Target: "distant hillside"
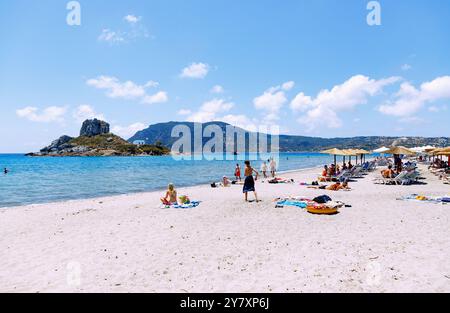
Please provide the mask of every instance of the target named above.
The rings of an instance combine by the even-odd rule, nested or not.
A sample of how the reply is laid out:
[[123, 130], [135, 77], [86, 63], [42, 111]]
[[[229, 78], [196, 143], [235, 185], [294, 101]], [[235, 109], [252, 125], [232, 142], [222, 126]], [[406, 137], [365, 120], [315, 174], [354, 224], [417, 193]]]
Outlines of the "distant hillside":
[[[413, 137], [383, 137], [379, 136], [365, 137], [341, 138], [321, 138], [300, 136], [280, 135], [280, 152], [312, 152], [335, 147], [340, 148], [358, 148], [372, 150], [382, 146], [401, 145], [411, 147], [428, 145], [441, 146], [446, 146], [450, 145], [450, 137], [433, 138]], [[174, 142], [179, 138], [172, 138], [171, 135], [172, 130], [175, 126], [182, 125], [188, 126], [192, 134], [194, 133], [194, 123], [190, 122], [169, 122], [167, 123], [162, 123], [149, 126], [148, 128], [138, 132], [128, 140], [130, 142], [143, 141], [147, 144], [152, 144], [159, 143], [167, 147], [171, 147]], [[211, 122], [200, 124], [203, 128], [212, 124], [217, 125], [224, 131], [229, 124], [222, 122]], [[210, 138], [203, 138], [203, 144], [210, 140]], [[235, 129], [245, 131], [236, 126]], [[230, 153], [235, 151], [226, 151]]]

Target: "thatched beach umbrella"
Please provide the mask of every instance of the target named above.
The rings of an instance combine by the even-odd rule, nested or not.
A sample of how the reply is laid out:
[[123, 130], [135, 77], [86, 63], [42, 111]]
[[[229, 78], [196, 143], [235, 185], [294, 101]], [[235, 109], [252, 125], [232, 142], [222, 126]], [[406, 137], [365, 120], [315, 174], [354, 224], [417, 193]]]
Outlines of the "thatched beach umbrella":
[[442, 148], [436, 149], [430, 152], [433, 156], [441, 156], [441, 161], [443, 156], [448, 156], [450, 162], [450, 147], [445, 147], [447, 148]]
[[320, 153], [325, 154], [334, 155], [334, 161], [335, 167], [337, 164], [337, 158], [336, 160], [337, 155], [341, 156], [345, 156], [346, 155], [345, 151], [336, 148], [332, 148], [332, 149], [325, 150], [320, 152]]
[[396, 146], [398, 147], [393, 147], [384, 153], [387, 153], [385, 154], [402, 155], [406, 155], [410, 156], [412, 155], [416, 155], [416, 152], [413, 151], [405, 147], [401, 146]]
[[361, 164], [363, 160], [363, 155], [365, 159], [365, 155], [370, 154], [370, 152], [363, 149], [356, 149], [356, 153], [361, 156]]
[[349, 156], [349, 160], [351, 163], [352, 156], [358, 157], [357, 156], [356, 151], [353, 149], [346, 149], [344, 150], [343, 150], [346, 156]]

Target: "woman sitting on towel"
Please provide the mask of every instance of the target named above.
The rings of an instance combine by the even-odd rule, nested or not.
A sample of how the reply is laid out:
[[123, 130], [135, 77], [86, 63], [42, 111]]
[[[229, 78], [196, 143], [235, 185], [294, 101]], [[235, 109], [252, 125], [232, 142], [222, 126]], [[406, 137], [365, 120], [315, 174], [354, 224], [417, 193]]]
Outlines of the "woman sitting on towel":
[[253, 173], [257, 174], [256, 175], [256, 180], [257, 180], [259, 173], [251, 167], [250, 161], [246, 161], [245, 164], [245, 178], [244, 183], [243, 192], [245, 195], [245, 201], [248, 202], [248, 192], [252, 192], [254, 193], [256, 202], [258, 202], [257, 194], [255, 188], [255, 180], [253, 176]]
[[168, 189], [164, 198], [161, 198], [162, 203], [165, 205], [176, 205], [178, 204], [177, 199], [177, 192], [175, 189], [174, 185], [172, 183], [168, 185]]

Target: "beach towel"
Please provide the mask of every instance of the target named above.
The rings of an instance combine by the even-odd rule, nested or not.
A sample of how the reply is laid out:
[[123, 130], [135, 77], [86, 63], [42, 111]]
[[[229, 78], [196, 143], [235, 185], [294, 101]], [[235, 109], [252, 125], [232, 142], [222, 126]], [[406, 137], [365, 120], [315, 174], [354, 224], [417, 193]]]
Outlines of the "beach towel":
[[450, 200], [448, 197], [430, 197], [416, 194], [413, 194], [398, 198], [397, 199], [397, 200], [410, 201], [424, 202], [433, 203], [440, 203], [445, 204], [449, 203], [449, 199]]
[[302, 201], [288, 200], [285, 200], [277, 202], [277, 207], [292, 206], [293, 206], [304, 209], [305, 208], [307, 207], [307, 202]]
[[166, 205], [162, 205], [162, 208], [165, 209], [189, 209], [194, 208], [200, 205], [200, 201], [191, 201], [190, 203], [179, 205], [181, 204]]

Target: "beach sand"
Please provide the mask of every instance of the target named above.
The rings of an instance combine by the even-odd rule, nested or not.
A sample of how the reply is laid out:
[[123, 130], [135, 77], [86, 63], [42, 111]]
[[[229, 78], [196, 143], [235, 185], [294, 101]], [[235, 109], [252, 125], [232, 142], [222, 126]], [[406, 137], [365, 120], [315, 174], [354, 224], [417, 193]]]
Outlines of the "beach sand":
[[[178, 189], [179, 194], [188, 194], [192, 200], [202, 200], [201, 206], [193, 209], [161, 209], [158, 205], [162, 192], [155, 192], [0, 209], [0, 292], [286, 292], [450, 292], [450, 205], [400, 201], [395, 198], [414, 193], [436, 196], [450, 195], [450, 185], [445, 185], [422, 168], [427, 185], [397, 186], [375, 185], [372, 180], [378, 171], [350, 184], [354, 191], [337, 192], [309, 189], [296, 183], [292, 185], [274, 185], [258, 182], [257, 189], [263, 203], [243, 203], [242, 186], [216, 189], [205, 186]], [[341, 209], [340, 214], [333, 216], [317, 216], [295, 207], [275, 208], [274, 198], [281, 196], [305, 196], [310, 198], [327, 193], [333, 200], [340, 200], [353, 207]], [[316, 179], [320, 169], [310, 169], [282, 175], [300, 182], [310, 182]]]

